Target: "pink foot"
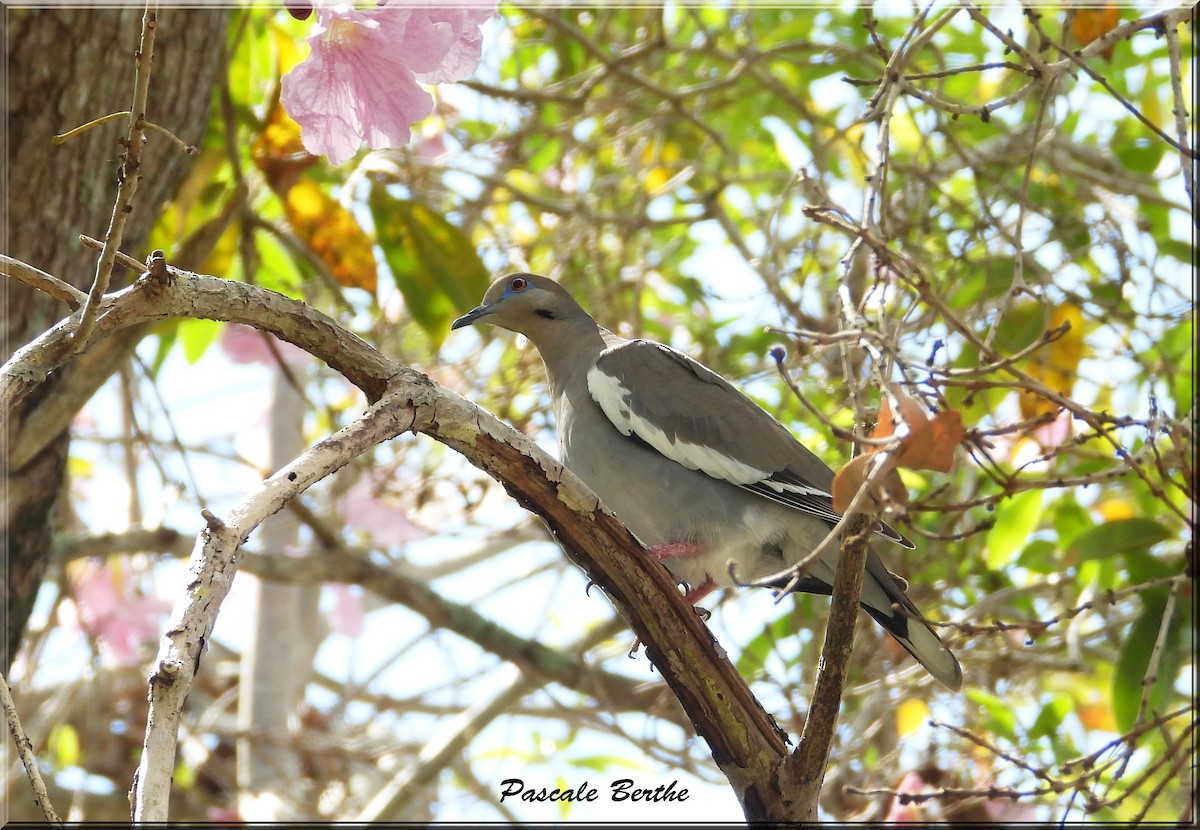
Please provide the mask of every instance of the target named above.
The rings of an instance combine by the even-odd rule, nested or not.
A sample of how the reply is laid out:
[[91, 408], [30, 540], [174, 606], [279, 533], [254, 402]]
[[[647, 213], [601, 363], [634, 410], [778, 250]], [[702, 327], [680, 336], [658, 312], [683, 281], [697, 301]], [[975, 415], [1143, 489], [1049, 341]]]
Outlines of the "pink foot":
[[660, 561], [669, 559], [693, 557], [703, 552], [703, 546], [697, 543], [676, 541], [649, 547], [649, 551]]
[[[710, 576], [699, 586], [685, 593], [684, 599], [693, 605], [717, 588]], [[670, 543], [670, 545], [658, 546], [649, 549], [658, 558], [673, 558], [669, 556], [663, 556], [659, 550], [664, 547], [677, 546], [698, 549], [698, 546], [688, 546], [683, 543]], [[642, 644], [639, 638], [635, 637], [634, 641], [628, 653], [628, 657], [634, 658]], [[711, 612], [702, 608], [697, 608], [696, 611], [702, 619], [707, 620]]]

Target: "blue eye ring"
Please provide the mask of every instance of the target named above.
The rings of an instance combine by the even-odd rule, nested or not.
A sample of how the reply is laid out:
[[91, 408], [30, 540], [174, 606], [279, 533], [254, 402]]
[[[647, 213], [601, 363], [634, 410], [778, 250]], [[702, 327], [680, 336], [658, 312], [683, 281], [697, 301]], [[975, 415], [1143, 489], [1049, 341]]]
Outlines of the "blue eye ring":
[[515, 277], [510, 280], [509, 287], [510, 291], [517, 293], [524, 291], [529, 285], [528, 280], [522, 277]]

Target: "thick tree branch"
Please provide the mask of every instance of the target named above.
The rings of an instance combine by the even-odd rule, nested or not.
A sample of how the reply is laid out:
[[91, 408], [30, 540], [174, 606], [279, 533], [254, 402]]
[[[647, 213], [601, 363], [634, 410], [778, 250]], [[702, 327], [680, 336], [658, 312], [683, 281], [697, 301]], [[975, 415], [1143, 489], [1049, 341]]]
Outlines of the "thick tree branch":
[[795, 752], [788, 759], [780, 775], [780, 790], [793, 798], [804, 822], [816, 822], [818, 801], [835, 732], [853, 644], [871, 532], [871, 523], [864, 514], [855, 514], [841, 548], [833, 589], [832, 603], [816, 681], [802, 734]]
[[[783, 756], [785, 737], [748, 689], [659, 563], [655, 562], [575, 476], [547, 456], [531, 440], [418, 373], [396, 365], [325, 316], [294, 300], [259, 287], [174, 271], [171, 287], [151, 286], [148, 278], [104, 300], [94, 339], [149, 320], [188, 316], [245, 323], [269, 331], [326, 361], [377, 402], [389, 390], [386, 404], [378, 403], [359, 421], [327, 439], [269, 480], [225, 522], [214, 517], [195, 545], [190, 591], [164, 641], [151, 683], [152, 706], [145, 752], [135, 787], [137, 820], [164, 818], [181, 706], [203, 650], [204, 641], [234, 571], [238, 546], [261, 520], [321, 477], [374, 444], [362, 437], [369, 433], [376, 442], [410, 428], [429, 435], [457, 450], [501, 482], [520, 503], [540, 514], [574, 560], [613, 600], [684, 707], [732, 785], [750, 819], [791, 819], [773, 786], [774, 773]], [[15, 354], [0, 372], [0, 391], [10, 406], [24, 398], [66, 359], [60, 343], [76, 329], [78, 313]]]

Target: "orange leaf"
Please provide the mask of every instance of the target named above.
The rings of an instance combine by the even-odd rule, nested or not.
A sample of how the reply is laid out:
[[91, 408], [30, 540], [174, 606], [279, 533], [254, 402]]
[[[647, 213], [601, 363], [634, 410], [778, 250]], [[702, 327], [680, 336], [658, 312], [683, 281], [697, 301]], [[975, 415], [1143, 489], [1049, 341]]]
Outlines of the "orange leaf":
[[289, 117], [277, 98], [272, 106], [269, 115], [251, 149], [251, 154], [254, 164], [264, 173], [270, 187], [282, 196], [294, 184], [302, 170], [317, 162], [317, 157], [306, 152], [300, 138], [301, 126]]
[[[872, 471], [871, 464], [880, 458], [872, 453], [865, 453], [854, 458], [841, 467], [835, 475], [831, 488], [832, 504], [835, 511], [845, 513], [859, 490], [864, 486]], [[889, 505], [908, 505], [908, 495], [899, 474], [893, 467], [882, 474], [868, 491], [859, 512], [877, 513]]]
[[[883, 396], [879, 421], [871, 438], [887, 438], [895, 433], [896, 419], [891, 415], [890, 397], [894, 397], [899, 405], [901, 418], [906, 425], [909, 433], [904, 439], [895, 457], [895, 464], [913, 469], [925, 469], [948, 473], [953, 466], [954, 452], [965, 435], [960, 412], [950, 409], [944, 410], [931, 417], [920, 403], [904, 393], [898, 384], [889, 384], [890, 395]], [[871, 447], [872, 451], [877, 451], [881, 447]]]
[[922, 439], [918, 450], [915, 444], [911, 454], [906, 450], [900, 463], [914, 469], [926, 469], [944, 473], [949, 472], [953, 468], [955, 450], [962, 441], [965, 435], [961, 414], [956, 410], [948, 409], [937, 413], [927, 421], [921, 434]]
[[300, 179], [288, 190], [284, 199], [284, 212], [293, 231], [327, 267], [340, 285], [359, 288], [375, 293], [377, 282], [377, 265], [370, 239], [350, 212], [322, 190], [318, 184], [308, 179]]
[[[1112, 1], [1102, 7], [1096, 8], [1082, 8], [1077, 10], [1072, 20], [1070, 28], [1071, 33], [1081, 46], [1085, 46], [1102, 36], [1116, 27], [1120, 18], [1120, 13], [1118, 5]], [[1100, 53], [1106, 60], [1111, 60], [1115, 44], [1102, 49]]]
[[1076, 714], [1083, 725], [1090, 729], [1106, 731], [1114, 731], [1116, 727], [1116, 722], [1108, 702], [1107, 701], [1082, 703], [1077, 706]]
[[[961, 414], [956, 410], [944, 410], [931, 417], [920, 403], [903, 392], [899, 384], [889, 384], [890, 395], [883, 395], [878, 421], [870, 437], [874, 440], [888, 439], [895, 434], [897, 425], [902, 422], [907, 426], [908, 433], [890, 459], [893, 467], [878, 477], [866, 497], [862, 512], [877, 512], [889, 505], [908, 505], [908, 495], [895, 466], [947, 472], [952, 468], [955, 451], [965, 435]], [[866, 483], [872, 472], [872, 465], [878, 461], [876, 454], [886, 445], [869, 445], [863, 454], [849, 461], [838, 470], [832, 483], [831, 492], [834, 510], [844, 513], [857, 493]], [[899, 419], [892, 414], [891, 398], [896, 400], [900, 413]]]
[[[1067, 302], [1053, 308], [1048, 321], [1048, 329], [1054, 329], [1069, 323], [1069, 330], [1031, 357], [1022, 367], [1029, 375], [1063, 396], [1070, 395], [1077, 377], [1077, 368], [1085, 352], [1085, 345], [1083, 337], [1083, 315], [1080, 306]], [[1019, 396], [1020, 409], [1023, 417], [1032, 418], [1038, 415], [1050, 415], [1058, 411], [1058, 404], [1036, 393], [1022, 390]]]

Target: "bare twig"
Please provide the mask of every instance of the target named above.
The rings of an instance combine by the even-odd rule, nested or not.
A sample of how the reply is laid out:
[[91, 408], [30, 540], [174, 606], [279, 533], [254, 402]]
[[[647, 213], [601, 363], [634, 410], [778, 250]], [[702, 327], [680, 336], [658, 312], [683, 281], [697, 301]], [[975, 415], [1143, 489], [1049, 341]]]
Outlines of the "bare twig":
[[1200, 222], [1200, 216], [1197, 216], [1193, 161], [1195, 157], [1189, 144], [1188, 117], [1187, 109], [1188, 101], [1185, 97], [1182, 88], [1183, 71], [1180, 42], [1176, 24], [1165, 27], [1170, 65], [1170, 75], [1173, 105], [1172, 110], [1178, 143], [1177, 149], [1181, 157], [1181, 169], [1184, 179], [1185, 187], [1192, 209], [1193, 224]]
[[[114, 258], [114, 265], [118, 265], [139, 274], [146, 270], [146, 265], [121, 251], [117, 251]], [[89, 236], [82, 234], [78, 237], [81, 244], [88, 248], [99, 251], [104, 251], [104, 243]]]
[[47, 822], [60, 827], [62, 822], [51, 803], [45, 783], [41, 775], [31, 741], [22, 726], [8, 684], [2, 673], [0, 673], [0, 698], [9, 732], [12, 736], [23, 765], [33, 790], [35, 801], [40, 807]]
[[125, 144], [124, 160], [119, 170], [117, 195], [104, 242], [104, 248], [97, 263], [95, 277], [76, 330], [72, 338], [73, 347], [78, 351], [86, 345], [94, 329], [101, 301], [108, 289], [116, 253], [123, 239], [124, 229], [141, 176], [140, 162], [144, 133], [141, 124], [146, 112], [150, 76], [152, 68], [155, 34], [157, 23], [154, 5], [149, 3], [143, 16], [141, 40], [136, 56], [134, 95], [129, 117], [130, 123]]
[[1169, 590], [1160, 625], [1147, 667], [1146, 673], [1142, 680], [1143, 687], [1138, 710], [1137, 720], [1141, 721], [1145, 719], [1149, 710], [1150, 702], [1154, 690], [1158, 680], [1158, 674], [1167, 638], [1172, 625], [1177, 598], [1181, 583], [1178, 579], [1172, 582]]
[[144, 744], [131, 798], [135, 823], [167, 821], [171, 778], [184, 703], [191, 688], [218, 611], [236, 572], [236, 556], [243, 540], [265, 519], [273, 514], [296, 495], [349, 462], [363, 451], [412, 428], [414, 413], [404, 407], [389, 406], [386, 396], [356, 421], [317, 444], [266, 480], [261, 487], [232, 510], [225, 521], [203, 510], [208, 526], [196, 539], [185, 597], [177, 606], [164, 637], [150, 679], [150, 703]]
[[0, 267], [5, 275], [9, 276], [31, 287], [44, 292], [65, 303], [72, 311], [77, 310], [86, 301], [87, 295], [78, 289], [54, 276], [14, 258], [0, 253]]
[[[132, 115], [129, 110], [111, 113], [93, 120], [64, 133], [55, 135], [52, 140], [52, 144], [59, 145], [72, 138], [104, 123]], [[196, 155], [200, 151], [193, 145], [189, 145], [168, 129], [156, 123], [140, 118], [134, 125], [138, 128], [147, 128], [162, 134], [178, 146], [188, 155]]]
[[483, 698], [464, 712], [447, 727], [443, 735], [427, 744], [413, 762], [381, 788], [357, 817], [355, 821], [366, 822], [393, 821], [404, 817], [406, 807], [420, 794], [420, 790], [464, 751], [465, 747], [492, 721], [509, 710], [523, 697], [541, 685], [537, 680], [518, 672], [513, 672], [504, 687], [490, 697]]

